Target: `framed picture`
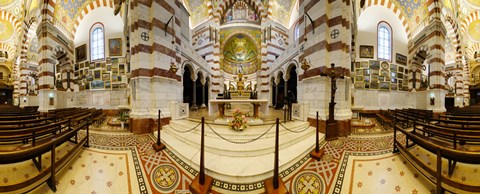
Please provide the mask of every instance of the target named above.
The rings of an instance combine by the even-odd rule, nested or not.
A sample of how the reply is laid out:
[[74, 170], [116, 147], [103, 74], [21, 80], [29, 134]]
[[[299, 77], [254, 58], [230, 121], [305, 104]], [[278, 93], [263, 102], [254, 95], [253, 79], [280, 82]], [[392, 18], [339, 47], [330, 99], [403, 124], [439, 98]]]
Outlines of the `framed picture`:
[[370, 63], [370, 69], [380, 69], [380, 65], [379, 61], [375, 60], [371, 60], [369, 61]]
[[111, 84], [111, 88], [114, 89], [119, 89], [120, 88], [120, 84], [116, 83], [118, 84]]
[[101, 63], [101, 68], [106, 68], [106, 63], [104, 62]]
[[355, 82], [363, 82], [364, 78], [364, 76], [356, 76], [355, 78]]
[[404, 55], [397, 53], [396, 54], [396, 63], [404, 65], [408, 64], [407, 63], [407, 57]]
[[379, 70], [371, 70], [371, 75], [379, 75]]
[[101, 70], [94, 70], [93, 73], [93, 78], [96, 80], [100, 80], [101, 78]]
[[101, 63], [95, 63], [95, 68], [101, 68]]
[[114, 82], [118, 81], [118, 76], [116, 74], [112, 74], [112, 82]]
[[85, 86], [83, 85], [79, 85], [79, 91], [84, 91], [85, 90]]
[[110, 65], [106, 65], [106, 69], [107, 71], [111, 71], [112, 70], [112, 66]]
[[74, 75], [75, 77], [79, 77], [79, 72], [77, 71], [75, 71]]
[[379, 78], [378, 78], [380, 82], [385, 81], [385, 77], [383, 76], [379, 76]]
[[403, 86], [403, 80], [399, 79], [398, 81], [398, 85], [401, 86], [398, 88], [402, 88], [400, 87]]
[[391, 84], [391, 90], [397, 90], [398, 89], [397, 84]]
[[364, 76], [364, 82], [370, 82], [370, 76]]
[[388, 69], [389, 67], [389, 66], [388, 62], [384, 61], [381, 63], [382, 70], [383, 69]]
[[392, 77], [391, 80], [392, 85], [393, 83], [397, 83], [398, 79], [397, 81], [397, 78]]
[[390, 69], [390, 71], [395, 72], [397, 71], [397, 65], [393, 64], [391, 64]]
[[403, 73], [404, 71], [404, 67], [400, 66], [398, 66], [398, 71], [399, 73]]
[[364, 83], [365, 87], [363, 88], [368, 89], [370, 88], [370, 84], [371, 83], [368, 82]]
[[368, 75], [366, 76], [370, 75], [370, 70], [368, 69], [363, 69], [363, 75]]
[[111, 82], [109, 81], [105, 81], [105, 89], [110, 89], [111, 87]]
[[95, 62], [94, 64], [93, 62], [89, 64], [89, 69], [95, 69]]
[[382, 90], [389, 90], [390, 88], [390, 82], [380, 82], [379, 88]]
[[79, 66], [80, 66], [77, 62], [74, 66], [74, 71], [78, 71], [79, 70]]
[[381, 71], [381, 75], [384, 76], [389, 76], [389, 71], [387, 70], [382, 69]]
[[402, 79], [403, 79], [403, 75], [405, 74], [402, 73], [397, 73], [397, 78]]
[[110, 73], [103, 73], [102, 76], [102, 80], [105, 81], [110, 81]]
[[112, 69], [118, 69], [119, 66], [118, 63], [112, 63]]
[[104, 89], [105, 87], [104, 81], [100, 80], [96, 80], [91, 82], [90, 83], [91, 86], [89, 87], [93, 90], [100, 89]]
[[356, 69], [356, 75], [363, 75], [363, 69]]
[[361, 67], [361, 63], [359, 62], [355, 62], [355, 68], [360, 68]]
[[361, 64], [362, 68], [368, 68], [369, 66], [369, 62], [367, 61], [362, 61]]
[[396, 72], [391, 72], [391, 77], [396, 77]]
[[373, 82], [373, 80], [370, 84], [370, 89], [378, 89], [379, 87], [379, 83], [377, 82]]
[[115, 38], [113, 39], [109, 39], [108, 43], [109, 51], [109, 56], [121, 56], [122, 54], [122, 39], [120, 38]]
[[77, 63], [81, 61], [85, 61], [87, 59], [86, 52], [86, 44], [84, 44], [80, 46], [76, 48], [75, 47], [75, 51], [76, 61]]
[[360, 58], [375, 58], [373, 57], [374, 55], [374, 47], [372, 46], [364, 45], [360, 45], [360, 50], [359, 48], [360, 54]]
[[379, 80], [379, 76], [377, 75], [372, 75], [371, 77], [371, 81], [374, 82], [378, 82]]
[[87, 82], [85, 86], [85, 90], [90, 90], [90, 82]]

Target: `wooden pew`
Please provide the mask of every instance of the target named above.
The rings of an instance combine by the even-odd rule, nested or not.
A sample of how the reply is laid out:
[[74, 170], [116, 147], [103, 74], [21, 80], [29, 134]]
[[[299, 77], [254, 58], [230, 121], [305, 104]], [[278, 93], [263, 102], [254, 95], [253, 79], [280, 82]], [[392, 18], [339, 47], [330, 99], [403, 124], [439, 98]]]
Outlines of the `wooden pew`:
[[[417, 128], [418, 123], [415, 123], [414, 131], [410, 132], [404, 129], [400, 125], [395, 125], [394, 130], [394, 153], [400, 151], [415, 168], [427, 176], [425, 177], [436, 184], [437, 193], [443, 193], [445, 189], [455, 193], [464, 191], [473, 192], [480, 192], [480, 185], [469, 185], [454, 179], [450, 177], [456, 163], [457, 162], [472, 164], [480, 164], [480, 152], [478, 151], [465, 150], [464, 146], [456, 146], [456, 139], [455, 139], [451, 145], [440, 142], [432, 137], [428, 137], [417, 132], [417, 130], [423, 130], [427, 133], [433, 133], [454, 138], [466, 138], [477, 141], [480, 140], [480, 132], [464, 131], [459, 132], [455, 130], [427, 124]], [[433, 168], [428, 165], [422, 160], [414, 156], [408, 149], [409, 145], [409, 140], [436, 155], [437, 159], [437, 164], [436, 168]], [[448, 161], [449, 175], [442, 175], [442, 158], [446, 158]], [[405, 147], [396, 137], [398, 131], [405, 135], [406, 139], [406, 143]]]
[[[54, 123], [37, 127], [15, 130], [0, 130], [0, 142], [12, 144], [4, 146], [0, 146], [0, 164], [6, 164], [20, 162], [28, 160], [32, 160], [41, 173], [25, 181], [5, 186], [0, 186], [0, 192], [25, 192], [41, 184], [46, 181], [53, 191], [56, 191], [56, 181], [55, 174], [65, 166], [73, 157], [79, 151], [82, 146], [88, 147], [89, 131], [89, 126], [91, 123], [91, 114], [76, 125], [72, 125], [72, 119], [64, 120]], [[55, 156], [57, 147], [67, 141], [70, 141], [73, 137], [77, 144], [71, 151], [57, 161]], [[51, 166], [42, 171], [41, 159], [41, 155], [48, 152], [51, 152]], [[79, 140], [77, 136], [79, 130], [86, 130], [86, 136]], [[30, 143], [25, 143], [25, 138]]]

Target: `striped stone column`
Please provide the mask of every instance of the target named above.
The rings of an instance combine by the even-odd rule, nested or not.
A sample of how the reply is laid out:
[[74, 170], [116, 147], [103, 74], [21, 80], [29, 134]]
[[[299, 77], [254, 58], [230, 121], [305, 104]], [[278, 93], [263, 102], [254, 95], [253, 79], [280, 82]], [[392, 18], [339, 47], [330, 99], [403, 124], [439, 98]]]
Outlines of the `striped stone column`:
[[464, 100], [464, 104], [465, 106], [469, 106], [470, 104], [470, 95], [469, 91], [470, 79], [470, 73], [469, 67], [466, 60], [464, 56], [463, 56], [461, 61], [463, 66], [463, 84], [464, 94], [463, 92]]
[[[435, 112], [445, 112], [445, 98], [447, 91], [446, 92], [445, 81], [446, 76], [445, 73], [445, 51], [444, 47], [445, 43], [445, 36], [446, 32], [445, 27], [438, 18], [433, 19], [428, 27], [427, 34], [431, 36], [429, 43], [430, 54], [426, 59], [430, 67], [430, 75], [429, 73], [430, 81], [430, 90], [427, 95], [430, 100], [427, 106], [427, 109], [431, 109]], [[432, 106], [432, 98], [436, 99], [435, 100]]]
[[50, 103], [50, 98], [55, 98], [54, 81], [54, 69], [55, 59], [52, 58], [53, 54], [53, 49], [52, 45], [54, 45], [52, 38], [52, 34], [47, 30], [52, 29], [53, 25], [47, 20], [45, 20], [39, 24], [37, 32], [39, 41], [39, 51], [38, 56], [39, 60], [38, 64], [39, 70], [38, 80], [39, 88], [38, 86], [39, 92], [38, 91], [39, 101], [39, 112], [46, 112], [51, 109], [55, 109], [55, 102]]

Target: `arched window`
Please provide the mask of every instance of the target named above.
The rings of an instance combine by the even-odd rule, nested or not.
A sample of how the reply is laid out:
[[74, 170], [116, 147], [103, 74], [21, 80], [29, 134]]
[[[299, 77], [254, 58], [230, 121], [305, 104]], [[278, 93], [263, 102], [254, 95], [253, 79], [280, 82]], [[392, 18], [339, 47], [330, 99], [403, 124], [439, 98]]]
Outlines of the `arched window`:
[[294, 40], [297, 41], [299, 39], [300, 35], [300, 26], [298, 23], [295, 27], [294, 34]]
[[90, 33], [90, 51], [91, 61], [99, 60], [103, 60], [105, 57], [105, 49], [104, 32], [104, 28], [102, 24], [101, 23], [97, 23], [92, 26]]
[[392, 30], [389, 24], [385, 22], [380, 22], [378, 25], [377, 29], [377, 33], [378, 49], [377, 56], [378, 60], [382, 60], [391, 61], [392, 57]]

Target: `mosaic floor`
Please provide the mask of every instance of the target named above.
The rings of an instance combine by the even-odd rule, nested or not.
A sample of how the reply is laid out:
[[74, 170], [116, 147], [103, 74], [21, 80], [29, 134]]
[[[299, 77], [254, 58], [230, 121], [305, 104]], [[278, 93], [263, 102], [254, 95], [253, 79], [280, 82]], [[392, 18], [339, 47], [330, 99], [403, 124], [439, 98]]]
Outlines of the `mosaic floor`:
[[[156, 138], [152, 135], [135, 135], [127, 133], [111, 133], [91, 132], [90, 148], [84, 148], [57, 176], [57, 193], [175, 193], [180, 194], [189, 193], [188, 186], [198, 172], [196, 167], [189, 166], [178, 157], [168, 148], [160, 152], [155, 152], [152, 148]], [[306, 155], [290, 167], [285, 169], [281, 169], [280, 175], [290, 193], [371, 193], [380, 191], [386, 193], [429, 193], [434, 190], [434, 185], [429, 182], [400, 154], [392, 154], [393, 136], [391, 133], [378, 136], [362, 136], [358, 135], [320, 144], [325, 150], [325, 154], [322, 160], [317, 161]], [[27, 178], [36, 172], [31, 161], [27, 161], [13, 166], [5, 165], [0, 166], [0, 184], [6, 184]], [[264, 193], [264, 182], [241, 184], [225, 182], [214, 179], [212, 193]], [[460, 165], [453, 176], [465, 181], [479, 181], [477, 166]], [[415, 146], [411, 148], [418, 156], [433, 161], [431, 165], [435, 165], [435, 161], [427, 151]], [[53, 193], [47, 185], [43, 184], [35, 189], [30, 193]], [[68, 149], [72, 146], [67, 144], [59, 149], [60, 153]], [[473, 172], [468, 175], [462, 175], [464, 171]], [[48, 158], [47, 153], [43, 158]]]

